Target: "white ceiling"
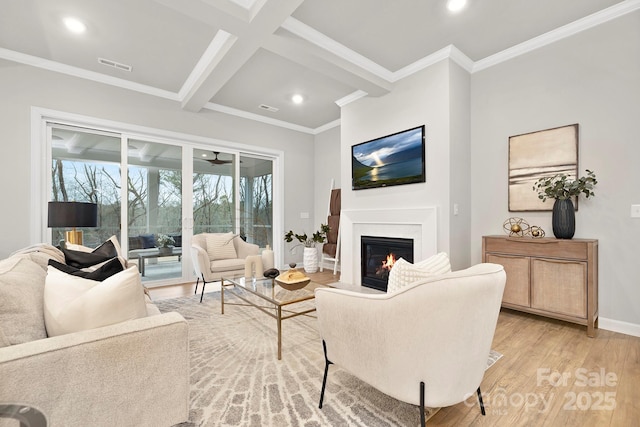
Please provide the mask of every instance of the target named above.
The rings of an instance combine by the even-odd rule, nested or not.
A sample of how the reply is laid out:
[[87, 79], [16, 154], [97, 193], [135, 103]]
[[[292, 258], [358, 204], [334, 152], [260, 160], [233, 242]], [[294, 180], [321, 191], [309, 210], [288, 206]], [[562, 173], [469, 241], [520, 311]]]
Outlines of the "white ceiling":
[[[320, 131], [338, 123], [341, 105], [364, 95], [379, 96], [388, 92], [396, 81], [448, 56], [471, 73], [640, 8], [640, 0], [471, 0], [462, 12], [453, 15], [446, 8], [446, 0], [57, 0], [0, 0], [0, 58], [11, 61], [49, 69], [173, 100], [179, 108], [194, 112], [206, 109], [221, 111], [311, 133]], [[61, 22], [64, 16], [74, 16], [86, 22], [87, 30], [82, 36], [69, 33]], [[98, 57], [132, 66], [131, 73], [98, 63]], [[294, 105], [289, 99], [296, 92], [306, 97], [303, 105]], [[277, 108], [275, 112], [259, 108], [261, 104]]]

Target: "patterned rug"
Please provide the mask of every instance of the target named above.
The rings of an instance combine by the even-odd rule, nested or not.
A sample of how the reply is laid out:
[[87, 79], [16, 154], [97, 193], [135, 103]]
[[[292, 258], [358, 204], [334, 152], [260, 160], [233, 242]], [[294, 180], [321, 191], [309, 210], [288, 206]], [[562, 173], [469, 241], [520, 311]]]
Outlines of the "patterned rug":
[[[336, 366], [331, 366], [322, 410], [317, 407], [324, 368], [323, 352], [314, 317], [302, 316], [282, 321], [282, 360], [277, 361], [277, 336], [276, 321], [255, 308], [225, 304], [225, 315], [220, 315], [220, 294], [216, 292], [206, 294], [202, 305], [197, 296], [155, 301], [161, 312], [178, 311], [188, 321], [191, 359], [191, 405], [189, 421], [179, 427], [210, 426], [287, 426], [315, 427], [328, 426], [411, 426], [419, 424], [419, 408], [390, 398]], [[488, 368], [502, 356], [493, 351], [488, 362]], [[428, 417], [433, 416], [437, 409], [428, 411]]]

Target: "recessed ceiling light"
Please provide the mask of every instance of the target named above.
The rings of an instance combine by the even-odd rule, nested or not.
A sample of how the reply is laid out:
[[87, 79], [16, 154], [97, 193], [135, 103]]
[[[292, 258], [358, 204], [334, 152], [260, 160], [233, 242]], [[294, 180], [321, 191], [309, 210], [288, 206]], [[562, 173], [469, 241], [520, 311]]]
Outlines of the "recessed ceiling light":
[[304, 99], [304, 98], [302, 95], [298, 94], [294, 94], [291, 98], [292, 102], [296, 104], [300, 104], [303, 103]]
[[447, 4], [447, 8], [452, 12], [458, 12], [462, 10], [466, 5], [467, 0], [448, 0]]
[[86, 25], [81, 21], [76, 18], [71, 17], [68, 17], [64, 18], [64, 23], [68, 30], [74, 33], [79, 34], [84, 33], [86, 30]]

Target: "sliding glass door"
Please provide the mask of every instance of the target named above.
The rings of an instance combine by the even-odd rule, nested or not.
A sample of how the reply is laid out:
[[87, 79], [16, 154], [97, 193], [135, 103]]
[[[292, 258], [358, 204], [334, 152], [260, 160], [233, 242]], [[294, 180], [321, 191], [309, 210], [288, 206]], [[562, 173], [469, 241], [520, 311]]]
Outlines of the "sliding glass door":
[[257, 244], [261, 247], [273, 246], [273, 160], [244, 154], [240, 158], [240, 234], [246, 236], [247, 241]]
[[235, 154], [199, 149], [193, 149], [193, 234], [228, 232], [237, 232], [235, 194], [236, 158]]
[[[97, 227], [84, 229], [84, 246], [96, 247], [113, 235], [117, 237], [130, 263], [136, 263], [146, 284], [170, 284], [194, 279], [189, 249], [192, 235], [207, 232], [232, 232], [261, 247], [273, 246], [273, 181], [274, 157], [246, 153], [229, 149], [213, 149], [201, 144], [100, 130], [50, 122], [46, 122], [51, 158], [47, 200], [89, 202], [98, 204], [99, 219]], [[64, 237], [64, 228], [51, 229], [51, 242], [57, 245]]]
[[[120, 136], [105, 132], [91, 131], [78, 128], [59, 126], [51, 129], [51, 183], [49, 200], [59, 202], [89, 202], [98, 204], [98, 228], [82, 228], [83, 245], [94, 247], [115, 234], [120, 239], [121, 185], [120, 173], [121, 157], [121, 141]], [[52, 228], [51, 241], [57, 245], [65, 236], [63, 228]]]
[[169, 279], [182, 277], [182, 194], [182, 148], [179, 146], [136, 139], [129, 139], [127, 143], [128, 162], [127, 185], [127, 227], [129, 260], [137, 263], [140, 272], [144, 281]]

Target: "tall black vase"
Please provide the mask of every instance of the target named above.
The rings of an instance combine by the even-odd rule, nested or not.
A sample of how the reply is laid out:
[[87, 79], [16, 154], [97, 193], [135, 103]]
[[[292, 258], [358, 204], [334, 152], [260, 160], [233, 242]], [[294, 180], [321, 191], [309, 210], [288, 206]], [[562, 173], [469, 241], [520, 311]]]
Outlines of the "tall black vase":
[[575, 230], [575, 212], [573, 203], [571, 199], [563, 199], [565, 200], [556, 199], [554, 203], [552, 217], [552, 222], [553, 232], [556, 238], [561, 239], [570, 239], [574, 236]]

